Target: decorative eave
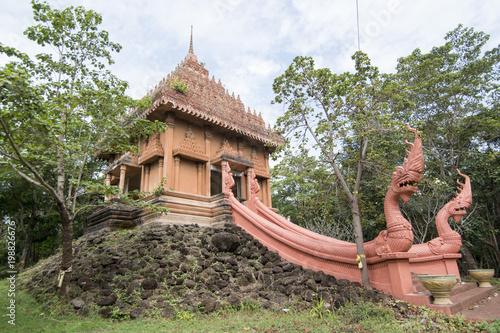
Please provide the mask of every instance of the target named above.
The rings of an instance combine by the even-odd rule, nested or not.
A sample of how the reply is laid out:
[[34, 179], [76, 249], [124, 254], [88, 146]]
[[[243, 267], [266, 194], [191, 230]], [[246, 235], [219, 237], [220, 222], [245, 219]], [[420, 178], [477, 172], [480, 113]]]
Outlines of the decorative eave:
[[112, 163], [106, 168], [105, 173], [110, 173], [114, 174], [119, 175], [119, 167], [123, 165], [136, 169], [140, 169], [140, 167], [138, 163], [138, 157], [135, 153], [128, 152], [120, 157], [120, 158]]
[[246, 158], [245, 158], [234, 151], [234, 150], [230, 145], [228, 141], [224, 138], [222, 141], [221, 146], [211, 158], [210, 160], [212, 164], [219, 164], [222, 160], [228, 161], [233, 163], [231, 164], [246, 167], [254, 167], [254, 163]]

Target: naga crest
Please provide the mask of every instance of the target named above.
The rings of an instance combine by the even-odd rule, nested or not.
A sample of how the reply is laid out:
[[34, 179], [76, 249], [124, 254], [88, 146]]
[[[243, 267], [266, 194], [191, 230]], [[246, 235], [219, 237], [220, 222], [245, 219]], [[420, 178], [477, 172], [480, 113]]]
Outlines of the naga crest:
[[414, 185], [420, 182], [424, 168], [424, 162], [421, 136], [416, 129], [411, 128], [407, 122], [406, 125], [409, 131], [415, 134], [415, 138], [414, 143], [409, 142], [405, 139], [405, 143], [411, 150], [406, 149], [407, 156], [404, 160], [403, 166], [398, 166], [392, 176], [391, 188], [395, 192], [400, 194], [405, 203], [407, 203], [411, 194], [415, 193], [419, 189]]
[[225, 162], [222, 168], [224, 175], [224, 187], [223, 192], [229, 195], [233, 195], [231, 188], [234, 187], [235, 183], [231, 169], [229, 165], [229, 163]]
[[257, 194], [260, 190], [260, 188], [258, 180], [257, 181], [255, 173], [253, 169], [252, 168], [250, 171], [251, 178], [250, 182], [251, 196], [252, 199], [257, 197]]
[[466, 215], [466, 211], [470, 206], [472, 202], [472, 193], [471, 188], [470, 179], [467, 175], [463, 174], [457, 169], [459, 175], [465, 178], [465, 183], [461, 183], [457, 178], [457, 184], [462, 187], [457, 187], [459, 191], [454, 199], [449, 203], [448, 207], [448, 211], [450, 215], [454, 218], [455, 222], [459, 222], [462, 216]]

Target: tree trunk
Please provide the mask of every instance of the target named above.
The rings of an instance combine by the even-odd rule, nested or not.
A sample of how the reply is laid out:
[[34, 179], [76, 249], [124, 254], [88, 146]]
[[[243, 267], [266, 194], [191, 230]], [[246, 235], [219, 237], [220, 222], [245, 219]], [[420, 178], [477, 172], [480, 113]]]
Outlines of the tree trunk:
[[463, 268], [467, 271], [471, 269], [477, 269], [477, 265], [474, 258], [471, 253], [467, 246], [463, 245], [462, 246], [461, 250], [463, 257], [463, 258], [462, 262], [464, 266]]
[[492, 242], [488, 241], [484, 241], [484, 243], [490, 247], [493, 251], [495, 254], [497, 260], [495, 261], [500, 262], [500, 249]]
[[362, 281], [363, 286], [368, 289], [372, 289], [370, 282], [365, 254], [364, 247], [364, 243], [360, 216], [357, 196], [355, 195], [351, 204], [351, 209], [353, 217], [354, 230], [356, 247], [358, 256], [361, 260], [361, 266], [360, 270]]
[[23, 247], [21, 254], [21, 258], [19, 268], [19, 272], [21, 273], [29, 264], [30, 256], [32, 245], [32, 241], [31, 237], [27, 234], [25, 236]]
[[[62, 283], [60, 288], [60, 292], [61, 296], [67, 297], [69, 289], [69, 284], [71, 277], [72, 272], [73, 250], [72, 246], [73, 228], [73, 221], [66, 207], [61, 203], [57, 204], [62, 221], [62, 256], [60, 272], [62, 279]], [[57, 281], [58, 285], [61, 281]]]

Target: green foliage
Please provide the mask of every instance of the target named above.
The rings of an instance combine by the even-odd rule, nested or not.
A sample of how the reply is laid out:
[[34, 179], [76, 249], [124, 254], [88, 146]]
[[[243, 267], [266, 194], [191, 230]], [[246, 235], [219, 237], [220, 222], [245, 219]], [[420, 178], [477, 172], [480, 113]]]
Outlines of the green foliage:
[[[127, 109], [135, 107], [142, 107], [150, 103], [150, 99], [135, 101], [125, 95], [128, 84], [114, 76], [106, 67], [113, 64], [112, 53], [120, 51], [121, 46], [109, 40], [107, 32], [98, 28], [103, 19], [100, 14], [82, 7], [71, 7], [61, 10], [53, 9], [45, 2], [33, 0], [32, 4], [35, 20], [38, 24], [26, 29], [25, 35], [40, 46], [50, 48], [50, 53], [40, 53], [33, 59], [10, 47], [0, 44], [0, 52], [16, 59], [0, 69], [0, 165], [7, 166], [31, 184], [43, 188], [44, 195], [51, 197], [60, 215], [63, 252], [62, 266], [66, 269], [71, 266], [71, 242], [73, 235], [73, 223], [78, 214], [101, 201], [105, 188], [96, 184], [104, 182], [100, 175], [105, 164], [101, 161], [95, 161], [94, 154], [99, 151], [111, 151], [117, 153], [132, 150], [139, 138], [166, 129], [164, 124], [134, 117]], [[76, 229], [81, 231], [81, 219]], [[65, 278], [65, 286], [70, 281]]]
[[285, 217], [294, 223], [313, 231], [339, 239], [353, 241], [351, 224], [349, 220], [350, 213], [348, 203], [343, 195], [335, 176], [330, 173], [323, 165], [317, 163], [315, 158], [308, 155], [307, 151], [303, 150], [296, 153], [285, 154], [279, 164], [271, 170], [273, 205], [279, 210], [279, 214]]
[[121, 321], [127, 319], [125, 314], [117, 307], [115, 307], [111, 313], [111, 317], [114, 321], [115, 320]]
[[425, 136], [423, 141], [426, 146], [428, 157], [427, 166], [433, 172], [443, 177], [455, 172], [470, 152], [483, 146], [499, 135], [499, 120], [498, 112], [492, 112], [498, 101], [498, 72], [497, 68], [500, 58], [500, 48], [496, 47], [483, 53], [482, 49], [490, 37], [484, 33], [460, 26], [447, 34], [444, 45], [434, 48], [425, 55], [417, 48], [411, 55], [398, 59], [397, 76], [400, 83], [408, 88], [412, 108], [404, 115], [413, 122], [419, 122]]
[[[103, 180], [94, 176], [105, 165], [92, 159], [96, 151], [111, 151], [119, 153], [131, 150], [139, 138], [165, 130], [164, 124], [129, 116], [126, 112], [129, 107], [146, 107], [151, 101], [149, 97], [137, 102], [124, 95], [128, 83], [115, 77], [105, 66], [113, 64], [112, 52], [120, 52], [121, 45], [109, 41], [107, 32], [97, 28], [103, 19], [100, 14], [82, 7], [69, 7], [63, 10], [52, 9], [46, 2], [33, 1], [34, 19], [41, 23], [26, 29], [25, 36], [43, 46], [51, 46], [57, 52], [39, 54], [34, 61], [16, 50], [2, 45], [1, 52], [19, 58], [0, 69], [1, 94], [2, 148], [0, 152], [3, 159], [32, 182], [43, 186], [60, 200], [75, 214], [75, 203], [80, 201], [82, 192], [103, 191], [98, 185]], [[51, 168], [57, 172], [45, 173], [41, 168]]]
[[240, 303], [238, 307], [238, 310], [241, 311], [256, 311], [261, 309], [261, 306], [255, 301], [248, 299], [243, 299]]
[[[0, 203], [0, 218], [5, 221], [12, 221], [16, 228], [16, 263], [18, 263], [18, 270], [22, 270], [40, 259], [53, 254], [59, 245], [57, 237], [58, 224], [61, 222], [51, 197], [44, 195], [42, 189], [24, 180], [11, 170], [0, 166]], [[7, 255], [0, 257], [0, 267], [7, 263]]]
[[175, 318], [179, 320], [185, 321], [189, 321], [193, 319], [195, 315], [195, 314], [189, 311], [181, 310], [180, 310], [175, 313]]
[[[363, 249], [362, 213], [360, 202], [360, 191], [365, 181], [363, 177], [368, 165], [373, 164], [372, 170], [377, 170], [380, 160], [368, 160], [367, 157], [376, 156], [374, 149], [381, 155], [380, 146], [373, 144], [376, 137], [394, 130], [395, 125], [393, 112], [398, 112], [407, 105], [404, 93], [396, 83], [391, 75], [380, 74], [378, 68], [372, 65], [367, 55], [362, 52], [356, 52], [353, 56], [356, 71], [334, 74], [327, 68], [316, 69], [312, 57], [296, 57], [285, 73], [276, 78], [273, 84], [275, 95], [274, 103], [284, 103], [288, 109], [277, 121], [277, 129], [288, 137], [288, 145], [284, 145], [277, 154], [290, 155], [297, 151], [307, 151], [314, 157], [315, 164], [321, 164], [332, 180], [336, 181], [346, 203], [350, 211], [357, 249]], [[368, 274], [365, 263], [361, 271], [363, 284], [369, 286]], [[306, 168], [315, 169], [315, 165], [309, 163]], [[307, 186], [305, 181], [301, 181], [301, 187]]]
[[151, 191], [153, 195], [158, 196], [160, 196], [164, 194], [165, 192], [165, 187], [167, 182], [167, 178], [163, 176], [159, 184]]
[[[328, 69], [315, 69], [313, 60], [309, 57], [296, 57], [284, 74], [275, 79], [273, 86], [276, 96], [273, 103], [284, 103], [288, 108], [284, 115], [278, 118], [277, 125], [280, 131], [287, 134], [299, 149], [312, 149], [317, 156], [316, 161], [327, 166], [331, 174], [335, 174], [346, 196], [351, 202], [357, 196], [361, 180], [359, 176], [362, 174], [369, 142], [380, 133], [385, 133], [394, 127], [393, 117], [388, 111], [398, 110], [401, 105], [405, 105], [400, 93], [391, 76], [380, 74], [377, 68], [372, 66], [366, 54], [358, 52], [353, 56], [356, 72], [352, 73], [334, 74]], [[349, 155], [350, 159], [342, 158], [342, 152], [346, 146], [351, 146], [355, 154]]]
[[[476, 332], [500, 332], [500, 323], [498, 319], [490, 323], [485, 321], [472, 322], [461, 318], [445, 316], [423, 307], [414, 313], [406, 316], [394, 313], [391, 308], [368, 303], [350, 304], [323, 317], [311, 316], [310, 310], [298, 310], [287, 313], [280, 311], [257, 308], [253, 310], [236, 311], [232, 309], [206, 314], [179, 311], [180, 317], [173, 317], [177, 320], [165, 320], [165, 318], [154, 318], [126, 320], [116, 311], [116, 318], [104, 319], [92, 308], [88, 317], [77, 315], [67, 300], [61, 301], [57, 298], [49, 300], [53, 306], [51, 310], [34, 300], [33, 296], [20, 289], [16, 293], [16, 304], [23, 305], [16, 307], [16, 326], [11, 326], [14, 332], [42, 331], [59, 332], [182, 332], [240, 332], [251, 331], [296, 332], [365, 332], [451, 332], [455, 331]], [[0, 293], [7, 295], [7, 281], [3, 279], [0, 283]], [[8, 299], [5, 297], [0, 299], [0, 305], [5, 306]]]
[[189, 92], [190, 88], [188, 84], [181, 80], [180, 80], [178, 76], [176, 75], [170, 82], [170, 87], [175, 90], [183, 94], [187, 94]]
[[326, 303], [321, 297], [319, 300], [315, 300], [313, 305], [311, 306], [310, 315], [312, 317], [317, 317], [321, 319], [325, 316], [327, 316], [331, 315], [331, 311], [330, 310], [326, 308]]
[[486, 34], [461, 25], [447, 34], [443, 45], [432, 48], [430, 52], [424, 53], [419, 49], [414, 50], [411, 54], [398, 60], [396, 80], [407, 89], [411, 107], [403, 115], [422, 130], [426, 168], [421, 193], [410, 206], [405, 207], [406, 213], [411, 219], [414, 229], [421, 229], [419, 240], [426, 241], [437, 236], [434, 225], [436, 212], [453, 197], [458, 175], [456, 169], [470, 176], [472, 185], [473, 203], [468, 215], [457, 224], [452, 221], [452, 226], [461, 234], [464, 240], [463, 244], [483, 265], [499, 269], [500, 243], [499, 228], [500, 204], [499, 159], [500, 115], [498, 111], [500, 91], [498, 86], [500, 57], [500, 47], [496, 46], [489, 50], [483, 50], [490, 37]]
[[427, 54], [418, 49], [398, 60], [397, 73], [393, 75], [380, 74], [364, 53], [356, 53], [354, 57], [356, 72], [336, 74], [327, 69], [316, 69], [311, 57], [297, 57], [285, 72], [274, 81], [275, 103], [284, 103], [287, 107], [286, 113], [277, 120], [278, 129], [288, 137], [288, 144], [280, 148], [276, 155], [283, 158], [273, 172], [273, 203], [294, 222], [303, 225], [327, 221], [340, 225], [349, 218], [348, 208], [357, 198], [362, 218], [363, 233], [367, 240], [374, 238], [385, 225], [383, 202], [394, 168], [402, 163], [405, 156], [403, 141], [413, 139], [402, 126], [406, 121], [423, 134], [425, 169], [419, 191], [407, 205], [401, 207], [404, 215], [412, 223], [416, 242], [421, 243], [438, 236], [435, 224], [436, 213], [456, 195], [457, 168], [472, 178], [473, 203], [468, 214], [458, 223], [451, 222], [452, 227], [462, 235], [464, 245], [483, 266], [500, 270], [500, 225], [500, 171], [499, 156], [500, 140], [499, 83], [500, 46], [484, 51], [489, 35], [461, 25], [447, 34], [443, 45], [434, 47]]

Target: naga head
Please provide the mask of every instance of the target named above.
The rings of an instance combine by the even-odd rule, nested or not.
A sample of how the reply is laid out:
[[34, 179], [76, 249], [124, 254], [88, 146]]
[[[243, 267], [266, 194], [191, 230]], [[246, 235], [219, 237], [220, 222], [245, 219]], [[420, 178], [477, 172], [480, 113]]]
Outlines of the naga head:
[[415, 139], [413, 144], [405, 140], [406, 145], [411, 148], [406, 150], [408, 157], [404, 159], [404, 163], [403, 166], [398, 166], [392, 176], [391, 189], [395, 192], [399, 194], [406, 204], [409, 200], [409, 197], [418, 190], [418, 186], [413, 186], [421, 181], [424, 164], [422, 142], [421, 137], [417, 130], [410, 127], [408, 123], [405, 123], [409, 131], [415, 134]]
[[465, 178], [465, 183], [461, 183], [457, 178], [457, 183], [462, 187], [457, 187], [459, 191], [456, 196], [453, 200], [449, 202], [447, 209], [449, 214], [454, 218], [455, 222], [459, 222], [462, 216], [466, 215], [466, 211], [470, 206], [472, 202], [472, 193], [471, 188], [470, 179], [467, 175], [463, 174], [457, 169], [459, 175]]

